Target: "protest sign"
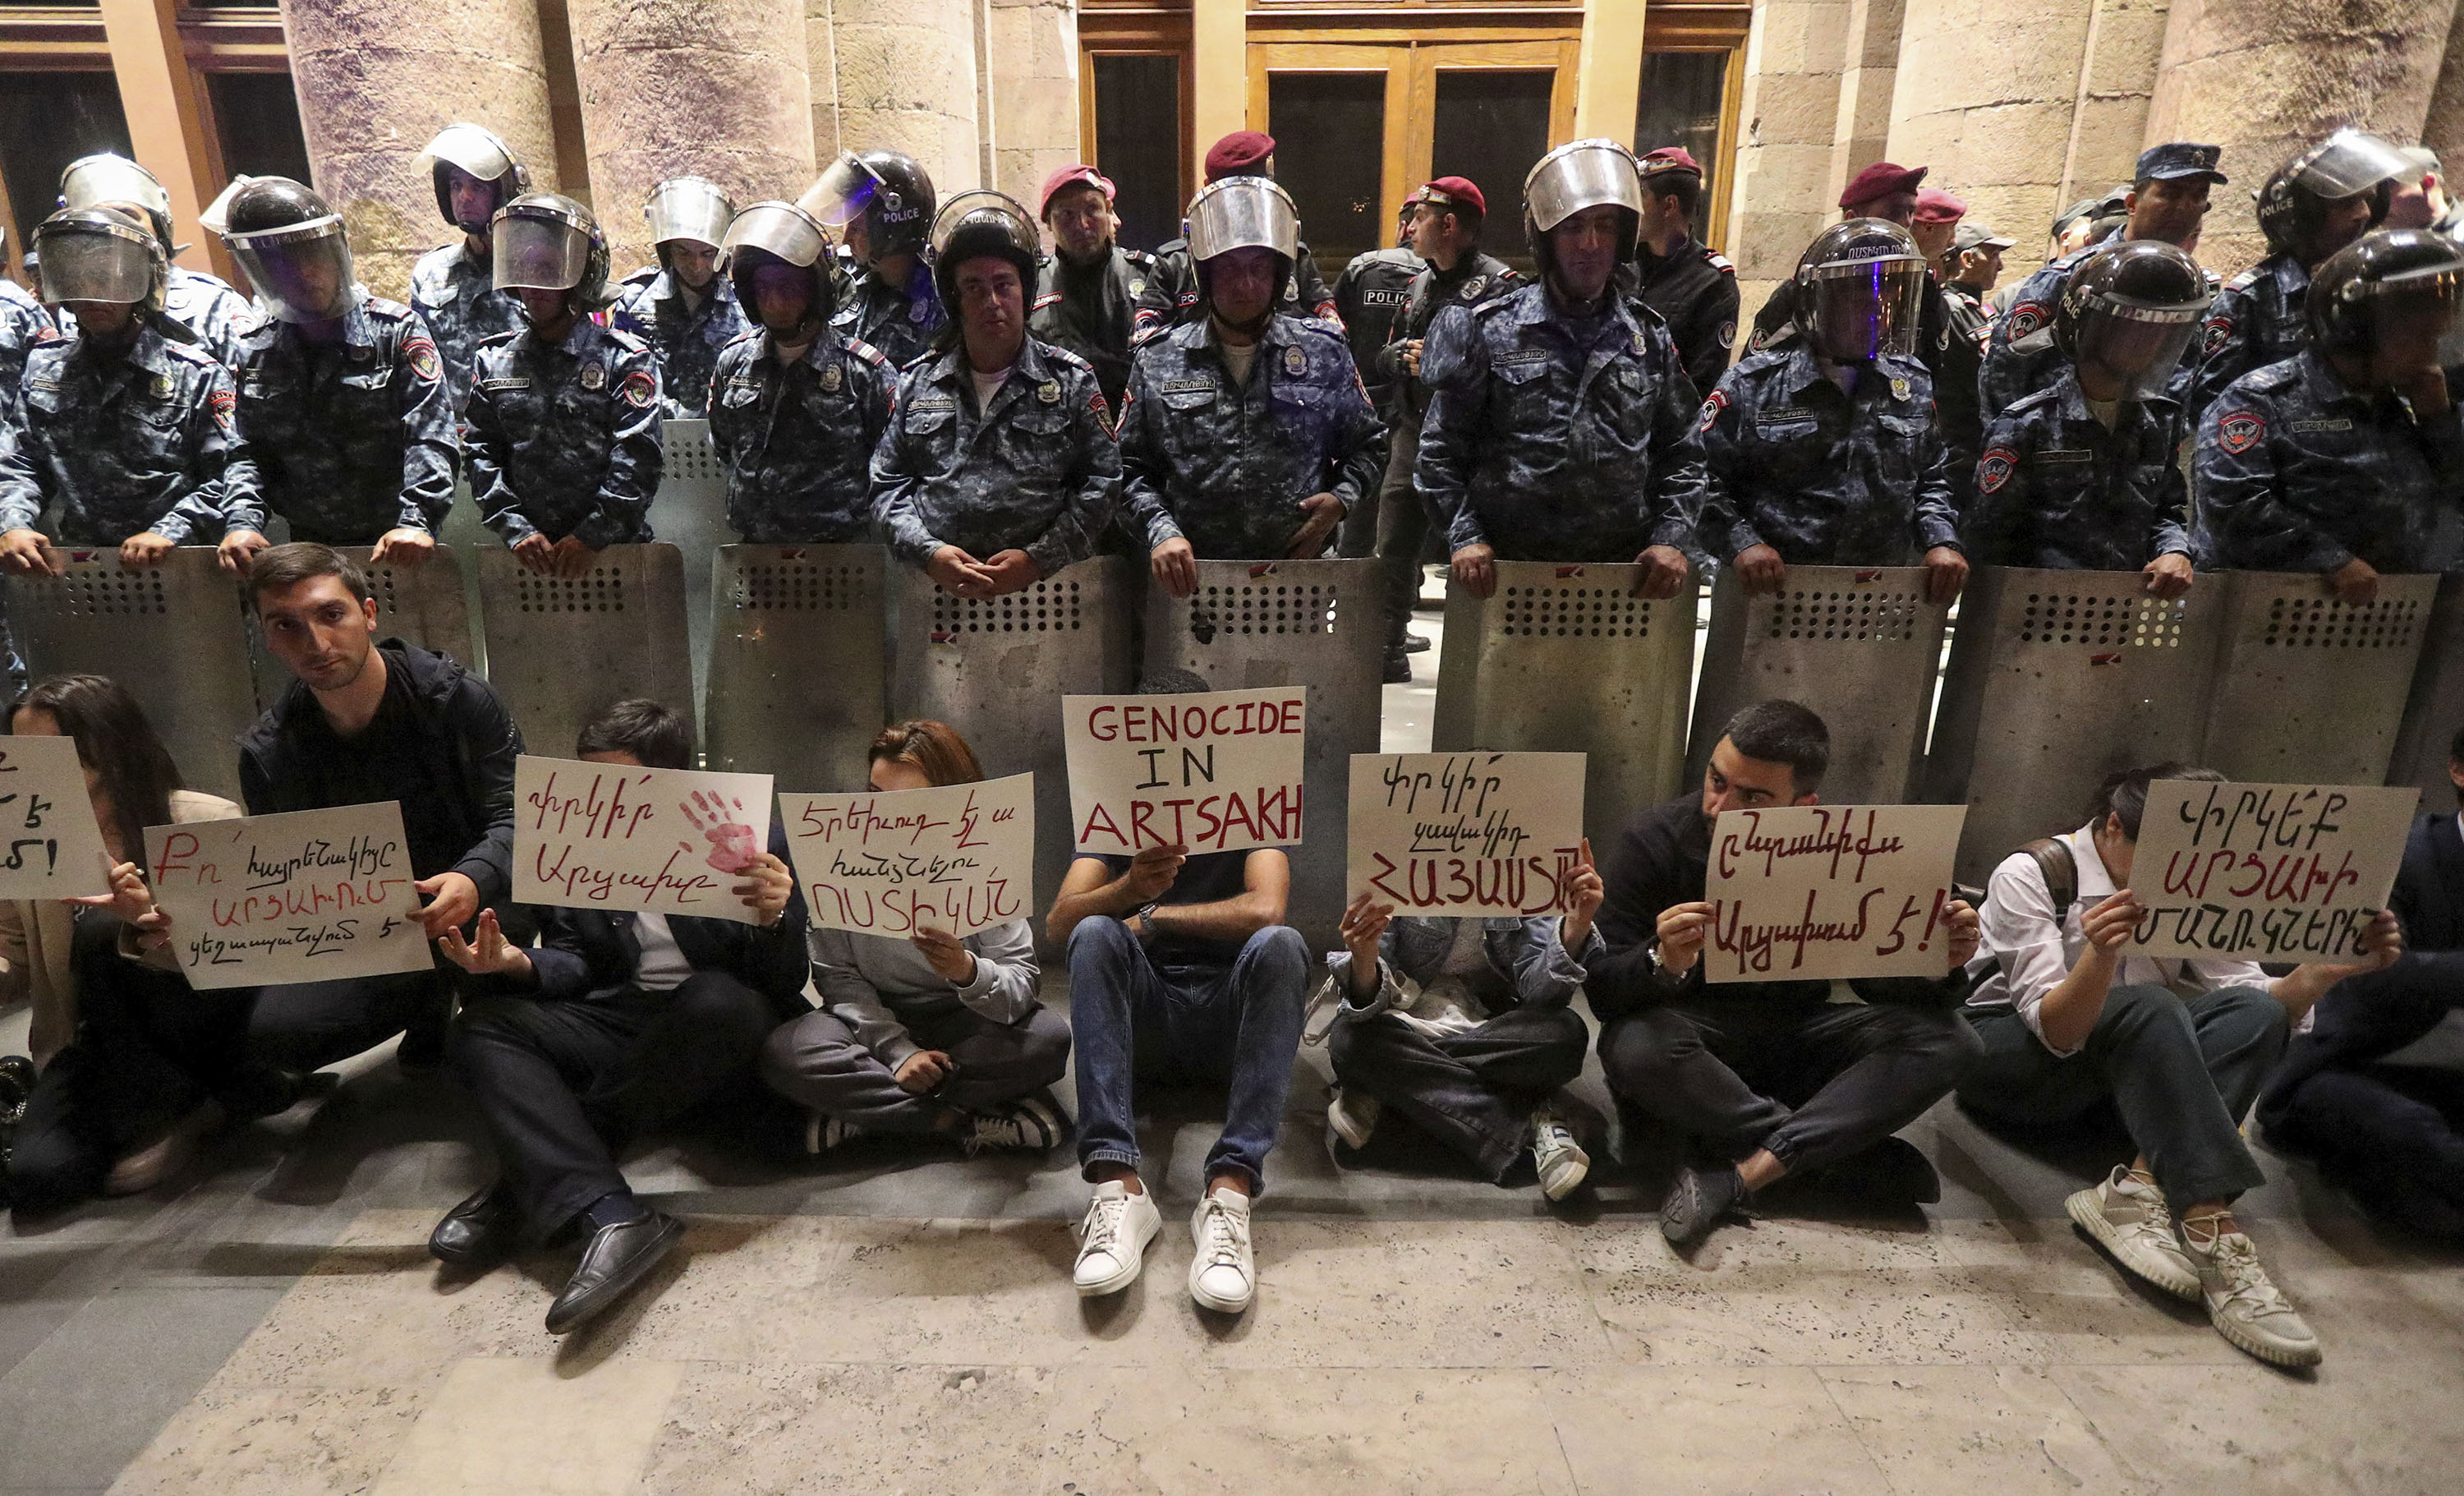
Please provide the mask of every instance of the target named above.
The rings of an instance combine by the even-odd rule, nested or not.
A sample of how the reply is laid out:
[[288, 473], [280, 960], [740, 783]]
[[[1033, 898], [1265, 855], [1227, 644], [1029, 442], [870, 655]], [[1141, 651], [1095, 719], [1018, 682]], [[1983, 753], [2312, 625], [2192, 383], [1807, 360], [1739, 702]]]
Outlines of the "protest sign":
[[56, 899], [108, 893], [110, 862], [95, 817], [75, 741], [64, 736], [0, 737], [0, 900]]
[[203, 989], [296, 983], [429, 970], [432, 964], [427, 935], [415, 916], [420, 904], [397, 803], [386, 803], [147, 827], [145, 841], [152, 897], [171, 918], [170, 946], [191, 987]]
[[1529, 916], [1565, 912], [1565, 873], [1580, 860], [1585, 759], [1581, 753], [1464, 753], [1445, 754], [1359, 754], [1351, 757], [1346, 888], [1352, 896], [1367, 891], [1403, 915]]
[[1306, 689], [1296, 687], [1171, 695], [1064, 696], [1065, 736], [1076, 851], [1093, 854], [1131, 854], [1147, 847], [1179, 844], [1193, 854], [1297, 845], [1301, 840]]
[[524, 756], [517, 760], [513, 897], [519, 903], [720, 918], [750, 924], [759, 920], [733, 891], [743, 880], [737, 875], [766, 850], [772, 776], [635, 767]]
[[2393, 888], [2419, 792], [2415, 787], [2232, 783], [2162, 780], [2151, 782], [2132, 863], [2130, 885], [2145, 908], [2126, 951], [2152, 957], [2233, 958], [2261, 962], [2352, 961], [2365, 956], [2366, 930]]
[[1952, 899], [1953, 862], [1966, 813], [1965, 805], [1819, 805], [1725, 811], [1714, 825], [1705, 896], [1712, 906], [1712, 924], [1703, 956], [1708, 982], [1946, 976], [1950, 965], [1946, 909]]
[[792, 859], [814, 927], [906, 937], [923, 927], [963, 935], [1033, 914], [1034, 776], [1023, 774], [993, 781], [891, 793], [781, 794], [778, 799]]

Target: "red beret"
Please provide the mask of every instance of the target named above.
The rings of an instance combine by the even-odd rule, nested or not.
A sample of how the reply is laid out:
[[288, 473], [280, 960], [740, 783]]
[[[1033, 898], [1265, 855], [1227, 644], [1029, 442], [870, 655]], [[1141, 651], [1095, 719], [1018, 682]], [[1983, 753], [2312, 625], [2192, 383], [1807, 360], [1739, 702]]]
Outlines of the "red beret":
[[1967, 213], [1968, 204], [1947, 191], [1933, 187], [1920, 189], [1913, 216], [1915, 221], [1937, 225], [1955, 223]]
[[1477, 186], [1465, 177], [1446, 176], [1427, 182], [1418, 195], [1419, 200], [1441, 206], [1466, 206], [1473, 213], [1485, 217], [1485, 197]]
[[1640, 174], [1646, 178], [1656, 174], [1683, 171], [1703, 175], [1701, 164], [1683, 146], [1663, 146], [1644, 154], [1639, 161]]
[[1072, 186], [1083, 185], [1096, 188], [1110, 204], [1116, 195], [1114, 184], [1089, 165], [1073, 164], [1057, 169], [1047, 176], [1042, 187], [1039, 198], [1039, 215], [1048, 216], [1050, 203], [1058, 192]]
[[1222, 136], [1207, 152], [1204, 162], [1205, 176], [1209, 182], [1235, 175], [1259, 174], [1264, 162], [1275, 149], [1275, 141], [1269, 136], [1260, 131], [1243, 130]]
[[1928, 167], [1904, 168], [1889, 162], [1880, 162], [1863, 168], [1847, 186], [1838, 199], [1838, 206], [1845, 210], [1901, 191], [1917, 192]]

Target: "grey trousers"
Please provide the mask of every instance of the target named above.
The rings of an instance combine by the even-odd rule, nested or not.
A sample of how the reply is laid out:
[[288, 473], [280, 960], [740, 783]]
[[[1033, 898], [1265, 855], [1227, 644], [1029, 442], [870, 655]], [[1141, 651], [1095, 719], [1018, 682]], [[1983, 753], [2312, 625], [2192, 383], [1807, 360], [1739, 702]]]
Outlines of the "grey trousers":
[[760, 1070], [770, 1087], [807, 1109], [877, 1133], [930, 1133], [940, 1107], [975, 1111], [1027, 1096], [1057, 1083], [1064, 1074], [1070, 1048], [1070, 1028], [1057, 1013], [1040, 1005], [1021, 1023], [1002, 1025], [962, 1007], [918, 1018], [908, 1025], [918, 1045], [949, 1054], [956, 1069], [935, 1092], [919, 1096], [899, 1087], [891, 1068], [860, 1043], [847, 1025], [824, 1010], [806, 1014], [774, 1030], [763, 1046]]

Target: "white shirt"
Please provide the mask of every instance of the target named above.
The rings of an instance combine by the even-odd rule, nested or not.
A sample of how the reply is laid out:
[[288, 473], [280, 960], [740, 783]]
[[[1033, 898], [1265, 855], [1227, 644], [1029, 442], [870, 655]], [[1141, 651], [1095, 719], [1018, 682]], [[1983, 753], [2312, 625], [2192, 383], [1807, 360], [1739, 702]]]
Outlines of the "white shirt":
[[666, 915], [652, 912], [638, 912], [633, 914], [635, 932], [641, 957], [634, 977], [634, 985], [645, 992], [666, 992], [677, 987], [693, 975], [693, 968], [674, 939]]
[[1236, 385], [1245, 385], [1259, 347], [1255, 341], [1245, 344], [1238, 344], [1220, 341], [1220, 350]]
[[[2118, 890], [2093, 841], [2093, 824], [2057, 838], [2069, 847], [2077, 867], [2077, 897], [2068, 909], [2056, 913], [2042, 869], [2029, 853], [2015, 852], [1994, 869], [1980, 916], [1982, 940], [1969, 967], [1972, 981], [1969, 1006], [2011, 1004], [2033, 1034], [2045, 1043], [2039, 1014], [2044, 996], [2068, 977], [2087, 948], [2080, 916]], [[2113, 978], [2114, 985], [2162, 985], [2185, 997], [2228, 986], [2266, 986], [2270, 979], [2256, 963], [2225, 959], [2181, 960], [2124, 955]], [[2045, 1044], [2050, 1051], [2064, 1058], [2080, 1047], [2060, 1048]]]
[[989, 409], [990, 402], [1015, 368], [1014, 364], [988, 373], [969, 368], [976, 395], [979, 416]]

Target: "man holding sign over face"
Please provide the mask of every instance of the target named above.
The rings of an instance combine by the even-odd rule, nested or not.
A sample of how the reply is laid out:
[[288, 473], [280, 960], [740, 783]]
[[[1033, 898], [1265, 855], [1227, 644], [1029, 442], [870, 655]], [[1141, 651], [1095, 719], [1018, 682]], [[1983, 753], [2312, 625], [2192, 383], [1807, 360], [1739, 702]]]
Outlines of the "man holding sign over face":
[[1837, 1164], [1850, 1188], [1898, 1203], [1937, 1200], [1940, 1183], [1920, 1152], [1892, 1135], [1949, 1091], [1979, 1048], [1954, 1011], [1969, 991], [1965, 965], [1978, 945], [1977, 914], [1959, 899], [1945, 901], [1930, 937], [1943, 977], [1856, 978], [1851, 983], [1864, 1003], [1832, 1003], [1827, 980], [1762, 979], [1705, 984], [1715, 909], [1705, 899], [1715, 824], [1725, 812], [1815, 805], [1831, 747], [1826, 723], [1796, 702], [1771, 700], [1737, 714], [1713, 750], [1702, 788], [1637, 815], [1605, 869], [1608, 896], [1598, 920], [1608, 953], [1588, 965], [1587, 992], [1603, 1025], [1598, 1047], [1609, 1087], [1618, 1098], [1689, 1135], [1708, 1160], [1682, 1169], [1661, 1210], [1662, 1234], [1681, 1249], [1701, 1242], [1721, 1220], [1781, 1177]]

